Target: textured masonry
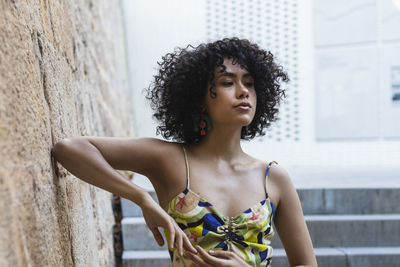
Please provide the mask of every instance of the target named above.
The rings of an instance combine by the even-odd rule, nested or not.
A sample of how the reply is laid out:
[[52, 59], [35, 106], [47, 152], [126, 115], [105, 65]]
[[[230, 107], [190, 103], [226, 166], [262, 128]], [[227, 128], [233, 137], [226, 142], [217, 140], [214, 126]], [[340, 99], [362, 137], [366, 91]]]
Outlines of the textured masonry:
[[127, 136], [131, 134], [128, 90], [120, 5], [118, 0], [80, 1], [26, 1], [16, 0], [12, 1], [0, 1], [0, 188], [0, 266], [114, 266], [114, 257], [112, 228], [114, 224], [110, 193], [83, 182], [70, 174], [60, 164], [54, 165], [49, 151], [55, 143], [63, 138], [82, 135]]

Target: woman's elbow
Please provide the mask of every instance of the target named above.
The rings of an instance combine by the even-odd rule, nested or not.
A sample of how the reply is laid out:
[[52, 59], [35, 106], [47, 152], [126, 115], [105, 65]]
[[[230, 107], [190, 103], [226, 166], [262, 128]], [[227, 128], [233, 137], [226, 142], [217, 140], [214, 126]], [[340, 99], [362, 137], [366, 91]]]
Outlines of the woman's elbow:
[[72, 145], [73, 140], [70, 138], [66, 138], [56, 142], [56, 143], [51, 149], [51, 156], [53, 156], [56, 160], [58, 156], [69, 147]]

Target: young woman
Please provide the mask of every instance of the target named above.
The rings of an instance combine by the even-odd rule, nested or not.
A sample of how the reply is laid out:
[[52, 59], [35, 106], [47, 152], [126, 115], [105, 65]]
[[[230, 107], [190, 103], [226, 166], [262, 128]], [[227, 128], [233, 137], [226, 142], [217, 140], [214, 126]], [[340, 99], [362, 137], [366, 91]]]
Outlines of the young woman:
[[[167, 139], [173, 137], [176, 143], [152, 138], [80, 137], [64, 139], [54, 146], [52, 154], [65, 168], [80, 179], [132, 201], [142, 208], [144, 219], [159, 245], [164, 245], [164, 240], [157, 227], [163, 227], [173, 266], [271, 266], [272, 256], [272, 247], [269, 240], [277, 230], [291, 266], [317, 266], [310, 236], [304, 218], [299, 198], [287, 172], [278, 162], [261, 160], [253, 157], [242, 150], [240, 141], [253, 139], [256, 135], [266, 135], [262, 130], [277, 120], [278, 105], [284, 92], [280, 87], [280, 80], [289, 81], [287, 76], [273, 60], [273, 55], [246, 40], [233, 37], [201, 45], [192, 50], [188, 47], [165, 56], [153, 84], [147, 90], [147, 99], [151, 100], [151, 107], [157, 111], [153, 116], [163, 124], [156, 129]], [[133, 171], [147, 176], [155, 188], [159, 202], [155, 202], [146, 191], [121, 177], [116, 169]]]

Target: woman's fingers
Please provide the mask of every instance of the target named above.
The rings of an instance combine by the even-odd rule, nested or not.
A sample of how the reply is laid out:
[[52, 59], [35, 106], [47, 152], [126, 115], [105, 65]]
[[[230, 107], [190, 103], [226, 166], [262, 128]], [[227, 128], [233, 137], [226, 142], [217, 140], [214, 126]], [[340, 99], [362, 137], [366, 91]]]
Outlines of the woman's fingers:
[[177, 232], [175, 237], [177, 242], [178, 255], [181, 256], [183, 256], [183, 247], [182, 234], [178, 232]]
[[185, 249], [193, 253], [197, 254], [197, 251], [191, 243], [189, 239], [185, 233], [183, 236], [184, 247], [187, 248]]
[[185, 249], [193, 253], [197, 253], [197, 250], [194, 248], [189, 239], [183, 230], [177, 225], [175, 221], [171, 218], [171, 220], [168, 224], [167, 229], [169, 233], [169, 247], [172, 248], [176, 245], [177, 251], [179, 256], [183, 256], [183, 253], [184, 249]]
[[175, 221], [172, 221], [172, 227], [175, 231], [174, 230], [174, 234], [170, 234], [170, 239], [172, 239], [176, 242], [177, 250], [178, 248], [178, 253], [181, 257], [183, 254], [184, 249], [197, 254], [197, 250], [194, 248], [186, 234], [176, 223]]
[[[208, 264], [212, 266], [214, 265], [217, 266], [222, 266], [224, 262], [224, 260], [223, 259], [219, 259], [216, 257], [212, 256], [202, 248], [200, 246], [196, 245], [195, 247], [199, 253], [199, 255], [205, 263], [206, 264]], [[195, 257], [198, 255], [193, 255], [191, 256]], [[204, 265], [206, 266], [208, 266], [209, 265]], [[199, 263], [202, 264], [201, 262]]]
[[183, 256], [183, 253], [185, 249], [193, 253], [197, 254], [197, 250], [194, 248], [186, 234], [177, 226], [177, 230], [175, 236], [175, 237], [177, 244], [178, 252], [179, 256]]
[[230, 259], [236, 257], [236, 254], [230, 251], [218, 250], [213, 250], [215, 251], [211, 253], [209, 250], [209, 253], [210, 255], [221, 258]]
[[182, 231], [183, 243], [183, 247], [187, 250], [193, 253], [197, 254], [197, 251], [193, 246], [190, 241], [185, 232]]
[[174, 247], [175, 231], [174, 226], [173, 224], [169, 224], [168, 226], [169, 236], [169, 247], [172, 248]]
[[199, 266], [203, 267], [210, 266], [205, 260], [198, 255], [190, 253], [188, 253], [188, 255], [193, 264], [197, 267]]
[[161, 246], [164, 244], [164, 241], [162, 236], [157, 227], [155, 228], [150, 229], [153, 234], [154, 237], [157, 243]]

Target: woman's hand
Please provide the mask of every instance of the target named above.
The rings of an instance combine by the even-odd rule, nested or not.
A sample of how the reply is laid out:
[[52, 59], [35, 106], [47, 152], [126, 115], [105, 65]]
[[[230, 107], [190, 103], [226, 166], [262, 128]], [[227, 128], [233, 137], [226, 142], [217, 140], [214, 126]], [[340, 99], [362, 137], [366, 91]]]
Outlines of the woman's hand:
[[160, 246], [164, 246], [164, 240], [158, 228], [158, 227], [162, 227], [170, 232], [169, 248], [173, 248], [175, 242], [178, 251], [178, 255], [183, 256], [183, 248], [194, 253], [197, 253], [196, 249], [194, 248], [189, 239], [184, 232], [180, 228], [171, 216], [169, 216], [151, 197], [147, 200], [141, 205], [143, 216], [148, 227], [153, 234], [156, 241]]
[[199, 267], [239, 267], [250, 266], [239, 256], [235, 253], [230, 251], [218, 250], [213, 251], [209, 249], [208, 253], [202, 248], [196, 244], [196, 248], [198, 252], [198, 255], [188, 252], [186, 253], [187, 257], [193, 261], [194, 266]]

